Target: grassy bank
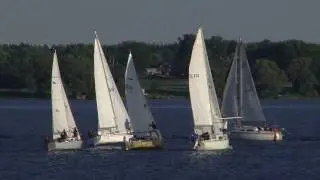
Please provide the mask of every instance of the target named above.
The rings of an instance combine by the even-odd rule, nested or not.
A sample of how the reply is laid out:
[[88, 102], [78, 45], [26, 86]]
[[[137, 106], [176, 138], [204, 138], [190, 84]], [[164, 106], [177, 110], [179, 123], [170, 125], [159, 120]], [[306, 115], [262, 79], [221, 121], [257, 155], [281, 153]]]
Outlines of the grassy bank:
[[155, 98], [156, 99], [163, 99], [182, 98], [188, 98], [189, 96], [188, 87], [188, 83], [186, 79], [154, 79], [150, 80], [142, 79], [144, 80], [140, 80], [142, 88], [144, 88], [146, 92], [151, 99]]
[[[148, 99], [188, 99], [189, 97], [188, 83], [187, 79], [177, 79], [163, 78], [161, 79], [140, 79], [141, 86], [145, 89], [145, 92]], [[44, 93], [37, 93], [26, 89], [18, 90], [0, 89], [0, 98], [5, 99], [3, 98], [10, 99], [49, 99], [50, 97], [50, 92]], [[315, 98], [310, 98], [304, 97], [298, 94], [289, 93], [276, 97], [262, 98], [265, 99], [297, 99], [295, 100], [302, 99], [317, 99]], [[95, 95], [91, 93], [87, 99], [94, 99]], [[120, 91], [124, 99], [124, 90], [119, 88], [119, 93]], [[69, 99], [77, 99], [75, 95], [73, 96], [69, 96]]]

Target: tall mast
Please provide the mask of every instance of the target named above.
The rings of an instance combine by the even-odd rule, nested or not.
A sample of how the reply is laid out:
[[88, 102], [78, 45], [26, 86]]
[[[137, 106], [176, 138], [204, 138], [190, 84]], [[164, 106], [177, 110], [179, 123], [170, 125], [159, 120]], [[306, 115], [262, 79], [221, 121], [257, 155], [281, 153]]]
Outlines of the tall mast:
[[[240, 36], [236, 45], [234, 58], [233, 60], [235, 63], [235, 72], [236, 94], [236, 105], [237, 107], [236, 116], [242, 117], [242, 82], [242, 78], [241, 57], [241, 39]], [[239, 128], [241, 125], [241, 121], [240, 119], [236, 119], [236, 123]]]
[[243, 50], [243, 46], [241, 37], [239, 37], [239, 113], [240, 117], [243, 117], [243, 67], [242, 69], [243, 65], [243, 60], [244, 54]]

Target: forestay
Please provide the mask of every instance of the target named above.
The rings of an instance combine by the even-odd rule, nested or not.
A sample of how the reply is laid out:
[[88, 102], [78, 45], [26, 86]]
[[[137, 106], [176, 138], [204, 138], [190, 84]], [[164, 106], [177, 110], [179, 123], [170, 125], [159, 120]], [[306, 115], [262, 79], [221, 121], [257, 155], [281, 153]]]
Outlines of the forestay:
[[126, 101], [129, 115], [131, 119], [132, 129], [133, 129], [133, 133], [145, 132], [149, 131], [150, 125], [154, 119], [151, 112], [149, 108], [145, 97], [141, 88], [137, 74], [135, 69], [133, 60], [131, 52], [130, 53], [128, 59], [125, 75], [125, 83]]
[[202, 30], [203, 29], [199, 28], [194, 44], [192, 52], [191, 57], [189, 68], [189, 89], [191, 104], [193, 115], [194, 123], [195, 127], [204, 126], [212, 126], [213, 124], [215, 134], [222, 133], [221, 129], [222, 129], [224, 125], [222, 121], [214, 85], [210, 68], [207, 55], [203, 34]]
[[52, 69], [51, 90], [52, 113], [53, 140], [54, 139], [56, 139], [60, 137], [60, 133], [64, 130], [66, 130], [69, 135], [75, 127], [76, 129], [76, 126], [73, 115], [71, 111], [69, 103], [65, 92], [61, 78], [56, 51], [54, 53]]

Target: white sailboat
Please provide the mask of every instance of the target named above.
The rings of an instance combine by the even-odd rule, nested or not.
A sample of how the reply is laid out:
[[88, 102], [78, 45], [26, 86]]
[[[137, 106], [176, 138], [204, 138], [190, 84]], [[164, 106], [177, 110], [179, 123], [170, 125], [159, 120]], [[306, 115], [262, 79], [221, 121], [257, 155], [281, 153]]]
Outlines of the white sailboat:
[[82, 146], [82, 141], [80, 136], [72, 113], [65, 92], [61, 78], [56, 51], [54, 53], [52, 69], [51, 91], [52, 113], [52, 124], [53, 132], [52, 139], [48, 143], [48, 151], [55, 150], [59, 150], [80, 149]]
[[230, 135], [232, 139], [262, 140], [272, 141], [278, 140], [282, 140], [282, 135], [281, 131], [277, 128], [273, 128], [266, 126], [266, 119], [263, 112], [256, 90], [246, 55], [245, 45], [240, 38], [236, 47], [235, 54], [229, 73], [225, 87], [223, 95], [222, 109], [223, 115], [228, 116], [241, 116], [242, 118], [237, 120], [236, 124], [234, 125]]
[[130, 119], [127, 112], [117, 88], [112, 75], [110, 69], [108, 65], [101, 45], [96, 32], [95, 32], [94, 55], [94, 72], [95, 86], [96, 98], [98, 117], [98, 130], [96, 135], [93, 135], [89, 138], [88, 143], [90, 145], [103, 145], [122, 144], [124, 139], [128, 139], [132, 137], [129, 127]]
[[147, 102], [140, 85], [135, 68], [131, 52], [129, 54], [125, 75], [125, 83], [126, 101], [129, 115], [131, 119], [132, 128], [134, 137], [129, 139], [126, 143], [126, 149], [143, 149], [162, 148], [162, 136], [159, 130], [155, 126], [155, 122], [152, 114], [148, 106]]
[[192, 53], [189, 68], [189, 89], [194, 125], [194, 132], [198, 137], [195, 144], [194, 149], [201, 150], [221, 150], [231, 148], [229, 144], [229, 140], [227, 132], [225, 128], [226, 122], [221, 116], [218, 101], [216, 94], [211, 72], [208, 59], [204, 40], [202, 28], [200, 26], [193, 46]]

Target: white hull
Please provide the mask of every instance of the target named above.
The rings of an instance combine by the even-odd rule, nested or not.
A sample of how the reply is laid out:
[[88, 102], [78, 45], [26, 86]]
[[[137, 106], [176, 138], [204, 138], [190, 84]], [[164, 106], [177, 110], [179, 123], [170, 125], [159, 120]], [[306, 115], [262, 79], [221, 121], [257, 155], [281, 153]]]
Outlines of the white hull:
[[229, 143], [229, 139], [225, 138], [220, 140], [216, 139], [202, 140], [199, 142], [197, 141], [194, 147], [195, 150], [223, 150], [230, 149], [232, 148]]
[[121, 133], [117, 134], [106, 134], [99, 136], [97, 136], [93, 138], [88, 139], [88, 143], [86, 144], [93, 146], [103, 146], [119, 144], [123, 144], [124, 142], [124, 138], [127, 139], [128, 139], [134, 136], [133, 135], [125, 133]]
[[267, 131], [243, 131], [235, 130], [230, 132], [230, 138], [233, 139], [239, 139], [250, 140], [267, 141], [272, 141], [276, 140], [277, 141], [281, 141], [283, 138], [283, 136], [281, 132]]
[[63, 150], [74, 150], [81, 149], [83, 146], [83, 141], [81, 140], [75, 140], [73, 141], [68, 141], [60, 142], [56, 141], [50, 142], [48, 144], [48, 151]]

